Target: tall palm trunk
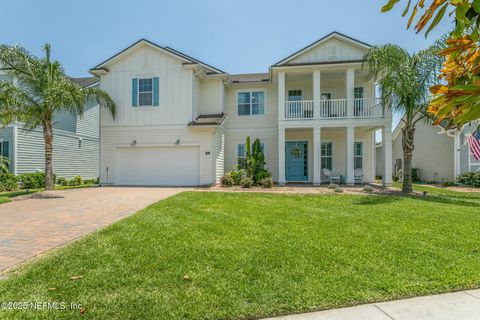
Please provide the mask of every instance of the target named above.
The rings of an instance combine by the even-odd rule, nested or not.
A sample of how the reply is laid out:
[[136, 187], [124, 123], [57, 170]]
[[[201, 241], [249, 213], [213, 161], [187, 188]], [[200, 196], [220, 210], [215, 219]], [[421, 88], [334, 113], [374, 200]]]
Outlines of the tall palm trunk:
[[53, 162], [52, 158], [53, 148], [53, 138], [52, 121], [46, 120], [43, 125], [43, 130], [45, 146], [45, 186], [46, 190], [54, 190], [53, 171]]
[[402, 191], [406, 193], [410, 193], [413, 191], [412, 184], [412, 161], [414, 146], [414, 137], [415, 127], [408, 122], [402, 130], [402, 143], [404, 159], [404, 169], [403, 180]]

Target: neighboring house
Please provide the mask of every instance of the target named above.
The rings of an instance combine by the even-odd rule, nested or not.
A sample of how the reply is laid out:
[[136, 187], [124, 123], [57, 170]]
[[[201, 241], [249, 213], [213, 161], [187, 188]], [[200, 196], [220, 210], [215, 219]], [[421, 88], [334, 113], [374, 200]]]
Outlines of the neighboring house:
[[[412, 168], [418, 169], [419, 180], [427, 182], [454, 182], [457, 176], [462, 173], [470, 171], [476, 171], [480, 170], [480, 161], [476, 160], [471, 153], [467, 141], [467, 137], [475, 130], [473, 126], [465, 126], [462, 131], [452, 130], [446, 131], [440, 126], [435, 126], [430, 122], [423, 122], [421, 121], [416, 124]], [[393, 143], [392, 149], [393, 153], [392, 158], [393, 172], [394, 176], [398, 176], [399, 169], [403, 169], [403, 161], [402, 132], [401, 134], [402, 123], [399, 123], [392, 135]]]
[[354, 184], [354, 172], [363, 173], [362, 181], [371, 182], [375, 176], [375, 130], [383, 129], [386, 149], [384, 183], [391, 184], [391, 114], [382, 107], [381, 102], [375, 96], [375, 81], [370, 73], [362, 69], [363, 56], [370, 46], [362, 42], [339, 33], [334, 32], [271, 66], [268, 73], [232, 75], [171, 48], [163, 47], [143, 39], [96, 66], [89, 71], [100, 79], [100, 87], [109, 93], [117, 104], [117, 115], [115, 120], [105, 111], [101, 111], [100, 140], [100, 176], [102, 184], [131, 185], [206, 185], [218, 183], [224, 172], [231, 170], [245, 155], [245, 138], [260, 139], [265, 155], [266, 165], [278, 183], [303, 182], [318, 184], [329, 181], [322, 169], [327, 168], [344, 176], [345, 183]]
[[[53, 158], [53, 171], [56, 176], [70, 179], [79, 174], [84, 179], [93, 179], [99, 177], [99, 105], [86, 106], [83, 117], [69, 112], [63, 112], [55, 114], [54, 119]], [[20, 123], [13, 123], [5, 127], [0, 127], [0, 154], [10, 159], [10, 171], [15, 174], [19, 174], [44, 171], [45, 161], [43, 131], [41, 127], [28, 130]], [[71, 79], [81, 86], [98, 86], [98, 79], [93, 77]], [[11, 81], [7, 75], [0, 75], [0, 80]]]

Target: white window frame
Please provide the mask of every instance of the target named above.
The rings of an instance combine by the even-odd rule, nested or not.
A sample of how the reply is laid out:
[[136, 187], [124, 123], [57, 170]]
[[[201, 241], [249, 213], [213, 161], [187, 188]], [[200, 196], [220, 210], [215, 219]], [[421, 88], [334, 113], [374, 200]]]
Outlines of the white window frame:
[[[335, 170], [334, 161], [334, 141], [327, 141], [323, 140], [325, 141], [321, 141], [320, 150], [320, 154], [321, 170], [323, 171], [324, 168], [323, 167], [322, 162], [323, 158], [331, 158], [331, 163], [332, 165], [330, 170], [333, 171]], [[327, 143], [331, 144], [331, 148], [332, 152], [331, 151], [331, 156], [326, 156], [322, 155], [322, 144], [327, 144]]]
[[[153, 107], [154, 101], [154, 79], [153, 75], [152, 77], [144, 76], [146, 77], [138, 77], [137, 80], [137, 103], [138, 107], [142, 108], [145, 107]], [[152, 90], [150, 91], [140, 92], [140, 80], [151, 80], [152, 84]], [[150, 93], [151, 95], [151, 104], [147, 105], [141, 105], [140, 102], [140, 93]]]
[[[353, 152], [354, 156], [354, 169], [358, 169], [356, 168], [355, 167], [355, 160], [358, 158], [362, 159], [361, 160], [362, 165], [360, 169], [364, 170], [364, 145], [365, 145], [364, 141], [354, 141], [354, 148]], [[356, 150], [356, 146], [359, 142], [361, 145], [361, 155], [359, 156], [355, 154]]]
[[[240, 117], [262, 117], [266, 116], [267, 112], [267, 94], [266, 89], [262, 88], [257, 89], [253, 88], [244, 88], [246, 89], [241, 89], [237, 90], [235, 95], [236, 103], [236, 115]], [[252, 114], [252, 93], [254, 92], [262, 92], [264, 96], [264, 104], [263, 113], [261, 114]], [[251, 113], [247, 114], [240, 115], [238, 111], [239, 111], [238, 94], [241, 93], [248, 93], [246, 92], [250, 93], [250, 112]]]

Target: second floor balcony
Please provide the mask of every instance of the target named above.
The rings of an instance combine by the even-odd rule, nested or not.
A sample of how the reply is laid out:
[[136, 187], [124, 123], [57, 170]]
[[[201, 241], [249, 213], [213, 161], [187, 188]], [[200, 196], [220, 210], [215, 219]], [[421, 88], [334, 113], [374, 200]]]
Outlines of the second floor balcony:
[[349, 104], [348, 99], [329, 99], [319, 101], [317, 106], [313, 100], [285, 101], [284, 116], [286, 120], [324, 119], [370, 118], [382, 118], [386, 116], [386, 111], [382, 104], [380, 99], [376, 98], [360, 98], [351, 100]]

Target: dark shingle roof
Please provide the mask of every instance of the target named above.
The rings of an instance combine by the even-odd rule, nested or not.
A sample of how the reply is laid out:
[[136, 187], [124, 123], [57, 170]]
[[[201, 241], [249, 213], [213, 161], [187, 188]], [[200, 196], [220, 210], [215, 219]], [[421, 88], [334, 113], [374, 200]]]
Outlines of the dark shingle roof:
[[84, 77], [80, 78], [71, 78], [73, 82], [82, 87], [86, 87], [91, 85], [97, 82], [99, 82], [99, 79], [96, 77]]
[[231, 75], [230, 78], [232, 83], [239, 83], [258, 82], [265, 82], [270, 80], [270, 74], [268, 73], [252, 73], [250, 74], [241, 74]]
[[190, 123], [189, 122], [189, 126], [196, 126], [217, 125], [221, 125], [224, 121], [225, 120], [227, 115], [223, 113], [222, 114], [218, 114], [202, 115], [198, 116], [195, 120]]

